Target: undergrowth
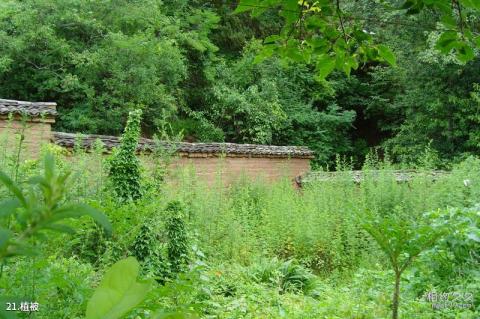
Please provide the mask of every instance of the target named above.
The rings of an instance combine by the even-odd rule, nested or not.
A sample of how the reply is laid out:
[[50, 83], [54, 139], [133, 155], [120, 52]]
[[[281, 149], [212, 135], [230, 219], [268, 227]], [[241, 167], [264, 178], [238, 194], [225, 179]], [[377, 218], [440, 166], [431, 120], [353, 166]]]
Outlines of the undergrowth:
[[[59, 151], [54, 153], [59, 169], [72, 171], [75, 181], [65, 199], [86, 203], [107, 215], [113, 226], [113, 233], [109, 238], [90, 220], [82, 218], [70, 221], [68, 225], [78, 231], [72, 238], [61, 234], [51, 234], [48, 241], [38, 246], [39, 257], [32, 261], [22, 257], [5, 266], [0, 282], [0, 293], [36, 299], [46, 310], [36, 314], [37, 318], [81, 318], [89, 296], [107, 267], [126, 256], [135, 256], [140, 261], [143, 276], [156, 278], [160, 288], [151, 292], [146, 300], [129, 318], [149, 318], [149, 313], [160, 308], [173, 311], [193, 313], [202, 318], [385, 318], [390, 316], [393, 278], [386, 258], [359, 221], [369, 218], [368, 211], [385, 217], [400, 208], [411, 217], [434, 211], [439, 212], [437, 223], [450, 223], [459, 232], [449, 234], [420, 256], [402, 277], [400, 318], [478, 318], [479, 301], [475, 299], [472, 307], [435, 310], [423, 295], [429, 291], [464, 292], [480, 295], [479, 268], [479, 230], [480, 160], [472, 157], [434, 179], [427, 174], [417, 174], [407, 182], [397, 182], [390, 163], [370, 160], [363, 169], [364, 179], [359, 184], [352, 179], [347, 167], [340, 167], [336, 175], [327, 181], [312, 182], [301, 189], [295, 189], [287, 178], [270, 185], [260, 181], [240, 180], [225, 188], [220, 172], [216, 183], [210, 186], [195, 178], [191, 167], [185, 167], [172, 174], [176, 178], [174, 183], [154, 181], [158, 187], [145, 188], [136, 201], [118, 201], [118, 192], [108, 184], [108, 165], [99, 143], [92, 153], [78, 152], [72, 157]], [[23, 183], [42, 169], [36, 161], [18, 161], [18, 182]], [[145, 164], [139, 181], [145, 185], [152, 183], [149, 171], [156, 168]], [[4, 164], [17, 158], [6, 154], [1, 157], [3, 167], [11, 175], [16, 164]], [[31, 294], [31, 269], [36, 269], [35, 294]], [[8, 195], [2, 187], [0, 194], [4, 199]]]

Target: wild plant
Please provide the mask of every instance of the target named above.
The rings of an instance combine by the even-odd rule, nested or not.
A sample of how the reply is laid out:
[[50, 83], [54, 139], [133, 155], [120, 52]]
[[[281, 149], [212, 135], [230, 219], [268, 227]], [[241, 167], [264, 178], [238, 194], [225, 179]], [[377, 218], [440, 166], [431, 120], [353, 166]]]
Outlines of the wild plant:
[[84, 262], [87, 262], [97, 267], [101, 261], [101, 257], [105, 252], [107, 248], [107, 236], [102, 228], [94, 224], [84, 224], [82, 228], [78, 231], [76, 236], [67, 244], [66, 251], [70, 254], [77, 257]]
[[[153, 280], [138, 280], [140, 265], [132, 256], [116, 263], [108, 269], [98, 287], [89, 301], [87, 305], [86, 315], [85, 319], [119, 319], [123, 318], [147, 297], [147, 295], [153, 286]], [[160, 318], [154, 314], [153, 318]]]
[[153, 139], [154, 141], [154, 146], [152, 152], [153, 167], [152, 176], [154, 182], [157, 190], [159, 190], [165, 181], [168, 174], [169, 167], [174, 160], [178, 147], [178, 143], [182, 141], [183, 137], [183, 132], [181, 131], [175, 134], [170, 124], [165, 121], [161, 121], [158, 133], [154, 135]]
[[161, 240], [157, 225], [154, 223], [153, 219], [148, 219], [141, 225], [130, 249], [132, 253], [142, 265], [143, 272], [153, 274], [153, 275], [159, 283], [165, 283], [165, 280], [170, 277], [169, 263], [164, 253], [164, 244]]
[[111, 158], [110, 163], [109, 177], [112, 183], [113, 190], [116, 195], [121, 201], [136, 200], [140, 198], [142, 194], [141, 185], [141, 173], [140, 162], [136, 155], [138, 140], [140, 136], [140, 127], [142, 111], [139, 109], [129, 113], [129, 115], [125, 129], [121, 139], [121, 144], [118, 150], [115, 150]]
[[400, 291], [401, 277], [404, 272], [421, 253], [434, 246], [437, 240], [446, 234], [446, 229], [445, 225], [433, 224], [429, 214], [417, 217], [407, 213], [401, 206], [396, 206], [394, 211], [390, 215], [378, 214], [373, 214], [363, 221], [363, 227], [372, 237], [386, 256], [395, 276], [395, 284], [392, 296], [392, 319], [397, 319], [400, 299]]
[[475, 286], [475, 282], [478, 282], [478, 269], [480, 269], [480, 205], [469, 208], [450, 208], [439, 214], [435, 211], [430, 213], [435, 225], [444, 225], [448, 230], [445, 235], [437, 241], [436, 245], [420, 256], [420, 261], [416, 267], [417, 273], [421, 274], [418, 279], [417, 286], [424, 291], [431, 285], [445, 289], [449, 289], [455, 280], [462, 278], [463, 281], [467, 281], [472, 288], [477, 290], [476, 296], [480, 291], [480, 285]]
[[189, 260], [188, 237], [184, 219], [185, 217], [185, 210], [182, 204], [176, 200], [168, 204], [165, 212], [167, 216], [166, 225], [167, 237], [168, 241], [167, 246], [168, 259], [170, 264], [170, 269], [173, 274], [177, 274], [185, 270]]
[[91, 217], [107, 231], [111, 231], [111, 226], [105, 215], [88, 205], [81, 203], [65, 203], [64, 199], [68, 188], [67, 183], [70, 172], [58, 174], [55, 169], [54, 156], [47, 155], [44, 160], [44, 170], [43, 175], [36, 176], [28, 180], [26, 189], [17, 183], [4, 173], [0, 171], [0, 181], [10, 193], [11, 197], [0, 203], [1, 218], [14, 218], [14, 223], [8, 224], [0, 227], [0, 261], [16, 256], [34, 254], [37, 240], [46, 240], [45, 234], [47, 230], [64, 233], [74, 233], [74, 229], [65, 223], [66, 219], [77, 218], [86, 215]]

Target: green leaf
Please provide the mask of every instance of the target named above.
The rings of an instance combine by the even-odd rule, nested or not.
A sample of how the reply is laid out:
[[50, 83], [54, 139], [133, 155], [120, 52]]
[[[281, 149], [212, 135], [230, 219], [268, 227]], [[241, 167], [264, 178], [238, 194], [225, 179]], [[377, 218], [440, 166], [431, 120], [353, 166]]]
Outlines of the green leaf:
[[121, 318], [133, 309], [145, 299], [152, 286], [152, 281], [141, 282], [137, 282], [137, 277], [139, 273], [139, 264], [135, 258], [129, 257], [114, 264], [106, 273], [99, 286], [95, 291], [92, 297], [87, 304], [86, 319], [117, 319]]
[[298, 47], [292, 47], [292, 46], [286, 48], [283, 53], [284, 56], [289, 58], [294, 61], [299, 62], [304, 62], [305, 60], [304, 56]]
[[310, 28], [319, 28], [321, 31], [326, 26], [327, 22], [319, 17], [320, 16], [312, 15], [307, 18], [305, 22], [305, 25]]
[[298, 1], [296, 0], [286, 0], [282, 1], [283, 10], [280, 11], [280, 15], [285, 18], [285, 23], [288, 25], [292, 24], [300, 18], [301, 9], [299, 7]]
[[445, 14], [448, 14], [453, 15], [451, 3], [450, 1], [446, 1], [430, 0], [431, 4], [429, 6], [437, 9], [441, 12]]
[[316, 68], [317, 72], [317, 76], [320, 80], [324, 80], [334, 69], [336, 64], [336, 60], [335, 58], [325, 54], [326, 55], [321, 55], [317, 60], [317, 64]]
[[307, 41], [308, 44], [313, 48], [315, 52], [320, 52], [325, 53], [328, 51], [329, 47], [329, 43], [325, 38], [315, 37], [308, 40]]
[[458, 40], [458, 36], [456, 32], [452, 31], [447, 31], [443, 33], [442, 33], [439, 39], [438, 39], [435, 47], [444, 54], [450, 52], [452, 48], [456, 46], [458, 43], [457, 38]]
[[265, 44], [272, 44], [276, 42], [277, 41], [282, 38], [280, 35], [271, 35], [267, 37], [266, 37], [263, 42]]
[[460, 2], [463, 6], [474, 9], [480, 10], [480, 0], [460, 0]]
[[453, 16], [449, 15], [444, 15], [441, 17], [441, 21], [443, 25], [449, 28], [456, 28], [457, 26], [457, 22]]
[[0, 182], [2, 182], [8, 190], [14, 194], [17, 199], [21, 202], [23, 206], [26, 206], [26, 201], [24, 196], [20, 189], [18, 187], [7, 175], [0, 171]]
[[351, 70], [352, 69], [356, 70], [359, 67], [358, 62], [355, 58], [354, 56], [348, 56], [345, 60], [343, 67], [344, 72], [348, 75], [346, 76], [350, 76]]
[[11, 238], [12, 234], [9, 230], [5, 229], [0, 229], [0, 248], [2, 248], [6, 245], [10, 238]]
[[44, 228], [49, 229], [62, 233], [73, 234], [71, 235], [75, 234], [75, 230], [68, 226], [60, 224], [50, 224], [46, 226], [44, 226]]
[[54, 215], [47, 221], [50, 223], [54, 223], [61, 220], [68, 218], [76, 218], [87, 215], [91, 217], [99, 224], [104, 228], [107, 233], [111, 233], [112, 227], [107, 217], [103, 213], [88, 205], [84, 204], [69, 204], [71, 205], [66, 205], [54, 211]]
[[256, 0], [241, 0], [234, 12], [236, 14], [241, 13], [247, 11], [253, 10], [255, 8], [260, 6], [258, 1]]
[[16, 211], [16, 209], [20, 207], [21, 205], [18, 199], [9, 199], [0, 203], [0, 218], [8, 216], [12, 214]]
[[391, 50], [391, 49], [384, 45], [379, 45], [378, 48], [378, 50], [380, 57], [393, 66], [396, 66], [396, 58], [394, 54]]
[[475, 55], [473, 49], [468, 45], [464, 43], [462, 43], [457, 52], [457, 57], [461, 62], [465, 63], [473, 59]]

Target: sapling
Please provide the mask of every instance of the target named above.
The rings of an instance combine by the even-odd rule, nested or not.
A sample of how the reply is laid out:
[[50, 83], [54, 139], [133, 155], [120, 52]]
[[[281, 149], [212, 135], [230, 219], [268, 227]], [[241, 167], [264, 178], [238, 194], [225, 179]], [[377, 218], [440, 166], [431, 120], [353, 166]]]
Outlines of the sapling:
[[395, 283], [392, 301], [392, 318], [397, 319], [399, 306], [401, 277], [403, 273], [421, 253], [435, 245], [437, 240], [446, 232], [446, 228], [439, 225], [431, 224], [426, 214], [417, 217], [405, 214], [401, 207], [396, 206], [392, 214], [383, 216], [368, 214], [367, 221], [363, 223], [363, 227], [373, 238], [387, 257], [395, 275]]

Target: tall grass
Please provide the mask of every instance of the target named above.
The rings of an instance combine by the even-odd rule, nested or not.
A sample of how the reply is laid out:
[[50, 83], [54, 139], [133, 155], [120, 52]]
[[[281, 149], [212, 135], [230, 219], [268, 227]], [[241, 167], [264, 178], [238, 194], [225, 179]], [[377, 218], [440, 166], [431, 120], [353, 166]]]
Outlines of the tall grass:
[[[427, 174], [418, 174], [407, 182], [398, 182], [389, 163], [369, 159], [363, 170], [364, 178], [361, 183], [356, 183], [351, 177], [348, 165], [339, 163], [337, 173], [327, 181], [312, 182], [299, 190], [294, 188], [288, 177], [272, 184], [260, 181], [252, 181], [244, 177], [225, 187], [221, 164], [216, 182], [212, 186], [196, 177], [194, 167], [181, 167], [171, 174], [173, 180], [160, 187], [146, 187], [144, 198], [136, 203], [122, 206], [113, 200], [106, 178], [107, 160], [99, 143], [93, 152], [88, 153], [80, 149], [67, 156], [58, 150], [57, 156], [63, 159], [63, 168], [72, 170], [76, 180], [71, 189], [70, 196], [93, 204], [107, 213], [113, 222], [116, 230], [114, 240], [122, 249], [128, 246], [143, 222], [151, 218], [162, 224], [165, 218], [161, 213], [169, 201], [178, 200], [186, 205], [190, 232], [204, 253], [213, 260], [237, 262], [246, 266], [259, 257], [277, 257], [284, 260], [295, 259], [319, 273], [329, 273], [333, 271], [353, 268], [364, 263], [378, 260], [379, 252], [360, 226], [365, 211], [374, 211], [381, 214], [391, 212], [398, 205], [411, 214], [420, 214], [427, 211], [451, 206], [464, 207], [475, 204], [480, 194], [480, 159], [470, 158], [453, 168], [451, 172], [433, 179]], [[144, 166], [144, 184], [149, 186], [149, 171], [154, 168]], [[35, 165], [30, 165], [28, 169], [35, 170]], [[87, 221], [84, 227], [90, 227]]]
[[[153, 179], [151, 172], [156, 168], [144, 164], [143, 171], [144, 196], [136, 202], [119, 203], [110, 189], [107, 174], [109, 162], [100, 143], [91, 153], [79, 148], [69, 153], [52, 145], [45, 146], [44, 151], [54, 152], [61, 169], [72, 170], [73, 177], [68, 199], [89, 203], [107, 214], [115, 230], [109, 239], [89, 219], [72, 220], [72, 226], [79, 231], [67, 241], [65, 235], [52, 235], [40, 250], [41, 256], [28, 263], [24, 259], [6, 266], [6, 273], [14, 275], [19, 266], [24, 277], [15, 275], [13, 284], [3, 282], [7, 292], [20, 293], [15, 284], [36, 278], [38, 283], [36, 292], [43, 300], [58, 299], [81, 303], [89, 288], [107, 266], [120, 259], [134, 254], [135, 244], [147, 224], [152, 231], [151, 237], [144, 249], [163, 250], [169, 239], [165, 231], [168, 217], [164, 210], [170, 201], [180, 201], [185, 208], [185, 221], [187, 242], [195, 246], [190, 252], [193, 262], [200, 258], [207, 270], [202, 275], [208, 275], [213, 293], [210, 297], [219, 313], [228, 312], [230, 302], [236, 303], [247, 295], [249, 311], [261, 318], [265, 305], [272, 305], [271, 298], [293, 300], [292, 311], [287, 317], [312, 318], [340, 313], [346, 318], [370, 318], [385, 317], [389, 310], [389, 274], [384, 272], [386, 260], [361, 226], [362, 220], [369, 213], [390, 214], [399, 207], [410, 214], [421, 214], [427, 211], [451, 207], [470, 207], [477, 203], [480, 193], [480, 159], [470, 158], [456, 166], [447, 174], [439, 175], [434, 179], [428, 174], [416, 174], [407, 182], [398, 182], [391, 163], [369, 159], [362, 170], [363, 178], [359, 184], [352, 177], [349, 164], [339, 161], [336, 173], [327, 180], [310, 182], [300, 189], [294, 188], [288, 176], [274, 183], [240, 177], [233, 183], [226, 185], [225, 167], [220, 162], [215, 182], [210, 184], [198, 177], [193, 166], [179, 167], [170, 173], [168, 182], [162, 184]], [[12, 177], [18, 164], [20, 183], [36, 173], [41, 168], [35, 160], [19, 160], [10, 149], [2, 159], [2, 166]], [[408, 289], [408, 310], [416, 314], [429, 311], [425, 305], [414, 301], [425, 288]], [[425, 287], [431, 279], [427, 276], [415, 283], [413, 272], [408, 280], [419, 287]], [[190, 288], [201, 290], [204, 281], [195, 281]], [[70, 267], [89, 280], [89, 285], [81, 284], [82, 280]], [[71, 308], [69, 313], [81, 313], [82, 307]], [[52, 295], [52, 286], [64, 288]], [[258, 304], [257, 296], [261, 292], [264, 304]], [[338, 302], [338, 298], [346, 306], [338, 311]], [[277, 308], [272, 306], [268, 313], [276, 313]], [[42, 276], [30, 274], [38, 269]], [[298, 316], [291, 316], [301, 307], [308, 307], [298, 311]], [[435, 264], [430, 258], [426, 267]], [[194, 293], [188, 296], [198, 302]], [[70, 287], [70, 282], [81, 288]], [[49, 284], [43, 276], [54, 283]]]

